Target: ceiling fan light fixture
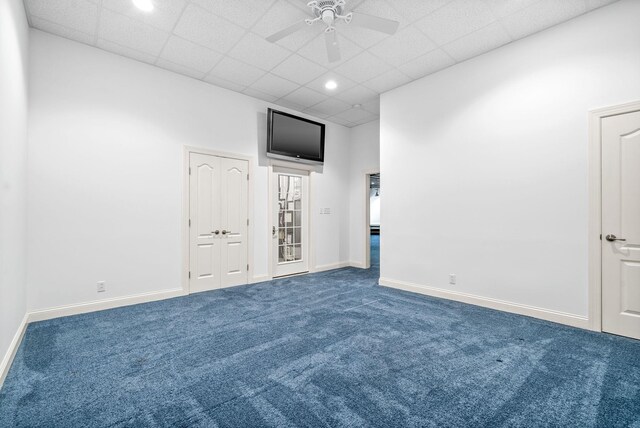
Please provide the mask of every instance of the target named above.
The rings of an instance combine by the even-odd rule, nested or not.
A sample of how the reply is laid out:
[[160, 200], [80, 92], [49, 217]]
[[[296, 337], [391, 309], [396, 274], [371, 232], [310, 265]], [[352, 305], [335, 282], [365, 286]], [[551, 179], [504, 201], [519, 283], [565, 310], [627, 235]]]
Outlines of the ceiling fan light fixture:
[[150, 12], [154, 10], [154, 5], [152, 0], [132, 0], [133, 4], [139, 9], [142, 11], [146, 12]]

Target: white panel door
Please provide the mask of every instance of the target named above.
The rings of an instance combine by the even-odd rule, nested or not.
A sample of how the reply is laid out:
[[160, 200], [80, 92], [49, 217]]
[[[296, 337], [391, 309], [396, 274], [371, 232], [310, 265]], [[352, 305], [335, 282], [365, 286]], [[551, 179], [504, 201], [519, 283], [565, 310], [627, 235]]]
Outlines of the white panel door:
[[190, 153], [189, 206], [190, 238], [189, 267], [190, 271], [189, 288], [190, 292], [199, 292], [248, 283], [248, 161], [194, 153]]
[[220, 211], [221, 192], [220, 177], [221, 162], [219, 157], [191, 153], [190, 158], [190, 292], [204, 291], [219, 288], [221, 283], [221, 272], [220, 265], [221, 251], [220, 230], [221, 226]]
[[602, 301], [602, 329], [607, 332], [640, 339], [640, 111], [606, 118], [602, 120]]
[[273, 276], [278, 277], [308, 272], [309, 266], [309, 177], [307, 172], [283, 169], [274, 169], [272, 180], [272, 189], [271, 194], [273, 210], [272, 217], [275, 223], [272, 227], [273, 262]]
[[222, 283], [223, 287], [248, 283], [247, 249], [248, 219], [248, 161], [225, 158], [222, 159], [221, 178], [222, 191], [221, 198], [221, 223], [222, 227], [221, 236], [222, 249], [221, 253]]

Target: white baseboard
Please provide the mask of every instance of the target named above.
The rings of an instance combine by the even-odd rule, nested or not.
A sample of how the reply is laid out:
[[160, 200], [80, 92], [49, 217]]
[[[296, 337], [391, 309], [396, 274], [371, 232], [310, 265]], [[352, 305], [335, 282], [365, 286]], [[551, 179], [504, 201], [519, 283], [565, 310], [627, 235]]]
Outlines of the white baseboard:
[[255, 276], [250, 280], [249, 284], [254, 284], [271, 280], [271, 278], [267, 275], [264, 275], [260, 276]]
[[90, 302], [71, 305], [51, 308], [29, 312], [27, 315], [29, 323], [67, 316], [75, 315], [121, 307], [150, 302], [176, 297], [183, 296], [187, 294], [182, 288], [178, 288], [162, 291], [145, 293]]
[[383, 286], [435, 297], [447, 299], [474, 305], [541, 319], [574, 327], [589, 329], [589, 322], [588, 318], [553, 310], [546, 309], [490, 298], [459, 292], [422, 285], [384, 278], [379, 278], [379, 285]]
[[337, 269], [348, 267], [351, 265], [350, 262], [337, 262], [339, 263], [335, 263], [329, 264], [316, 266], [314, 270], [311, 272], [320, 272]]
[[28, 322], [28, 316], [26, 313], [20, 324], [16, 333], [13, 338], [5, 355], [0, 363], [0, 388], [1, 388], [5, 380], [13, 361], [17, 351], [21, 343], [25, 333]]
[[349, 261], [349, 266], [356, 268], [362, 269], [366, 269], [365, 263], [364, 262], [352, 261], [350, 263]]

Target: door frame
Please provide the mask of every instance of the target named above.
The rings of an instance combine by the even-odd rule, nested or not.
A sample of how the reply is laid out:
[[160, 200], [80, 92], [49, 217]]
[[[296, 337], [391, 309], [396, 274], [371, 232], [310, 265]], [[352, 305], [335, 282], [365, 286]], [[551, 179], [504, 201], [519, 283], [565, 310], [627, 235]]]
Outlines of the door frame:
[[190, 200], [190, 176], [189, 172], [190, 162], [190, 155], [194, 153], [246, 161], [248, 162], [248, 189], [247, 214], [249, 221], [247, 232], [247, 261], [249, 268], [247, 271], [247, 283], [253, 283], [254, 260], [251, 256], [253, 246], [254, 234], [254, 202], [253, 191], [254, 175], [253, 171], [254, 167], [254, 158], [250, 156], [218, 151], [199, 147], [183, 145], [183, 163], [182, 178], [183, 182], [182, 221], [182, 267], [181, 271], [182, 289], [185, 294], [190, 294], [189, 270], [190, 268], [190, 243], [189, 222]]
[[589, 226], [588, 235], [589, 257], [588, 266], [589, 290], [588, 294], [589, 300], [589, 329], [602, 332], [602, 249], [601, 245], [602, 223], [602, 177], [601, 152], [602, 148], [601, 123], [604, 118], [629, 113], [640, 111], [640, 100], [628, 103], [591, 110], [589, 114]]
[[371, 175], [380, 174], [380, 168], [365, 170], [364, 174], [365, 190], [365, 210], [364, 233], [365, 237], [364, 242], [364, 252], [365, 256], [364, 265], [364, 269], [368, 269], [371, 267], [370, 238], [370, 187]]
[[[273, 215], [274, 211], [274, 204], [272, 191], [274, 185], [273, 180], [274, 168], [288, 169], [295, 173], [296, 171], [308, 173], [308, 188], [309, 186], [308, 203], [309, 209], [307, 214], [308, 234], [307, 232], [308, 246], [308, 273], [313, 273], [317, 271], [315, 260], [313, 218], [314, 202], [313, 193], [313, 185], [315, 173], [315, 169], [307, 166], [281, 161], [273, 161], [268, 166], [268, 205], [268, 225], [267, 229], [268, 243], [268, 280], [274, 280], [274, 263], [272, 227], [274, 226], [275, 219]], [[302, 275], [307, 273], [292, 274], [288, 276]]]

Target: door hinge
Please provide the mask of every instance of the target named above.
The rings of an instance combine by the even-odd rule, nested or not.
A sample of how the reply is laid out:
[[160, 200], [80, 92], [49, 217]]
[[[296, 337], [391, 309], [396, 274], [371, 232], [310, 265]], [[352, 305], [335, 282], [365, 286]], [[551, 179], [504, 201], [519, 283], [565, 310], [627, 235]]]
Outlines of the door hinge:
[[249, 219], [247, 219], [247, 226], [249, 226]]
[[191, 219], [189, 219], [189, 224], [188, 222], [190, 228], [191, 226]]
[[249, 182], [249, 174], [247, 174], [247, 179]]
[[189, 175], [191, 175], [191, 167], [189, 167]]
[[600, 234], [600, 240], [602, 240], [602, 234]]
[[191, 277], [191, 272], [189, 270], [188, 276], [190, 280]]
[[249, 269], [249, 264], [247, 264], [247, 272]]

